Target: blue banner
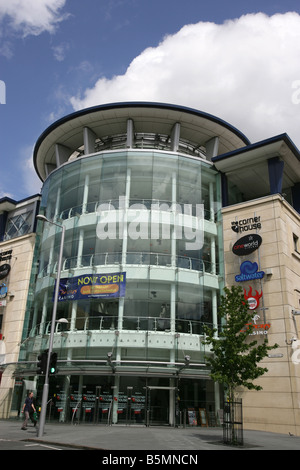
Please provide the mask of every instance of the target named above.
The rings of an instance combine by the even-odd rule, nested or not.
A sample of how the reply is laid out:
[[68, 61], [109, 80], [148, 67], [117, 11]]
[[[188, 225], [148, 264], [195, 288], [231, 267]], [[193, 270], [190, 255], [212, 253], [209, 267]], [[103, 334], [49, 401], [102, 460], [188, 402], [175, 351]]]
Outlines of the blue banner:
[[86, 274], [71, 278], [65, 278], [61, 279], [59, 288], [58, 301], [73, 300], [78, 300], [104, 298], [117, 298], [125, 296], [126, 284], [126, 272], [121, 273], [99, 274]]

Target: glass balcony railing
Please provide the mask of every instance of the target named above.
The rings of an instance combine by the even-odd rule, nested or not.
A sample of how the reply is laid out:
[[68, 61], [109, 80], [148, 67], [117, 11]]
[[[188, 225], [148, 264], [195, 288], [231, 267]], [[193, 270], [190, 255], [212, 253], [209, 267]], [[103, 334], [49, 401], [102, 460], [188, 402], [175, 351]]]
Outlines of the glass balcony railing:
[[[71, 330], [71, 320], [67, 323], [57, 323], [55, 333], [60, 333], [82, 331], [117, 331], [120, 325], [118, 325], [118, 316], [108, 316], [104, 314], [103, 315], [80, 317], [76, 318], [74, 325]], [[167, 318], [143, 316], [124, 316], [122, 323], [122, 330], [131, 331], [171, 332], [171, 319]], [[192, 319], [175, 318], [175, 333], [180, 333], [202, 335], [204, 334], [204, 325], [207, 325], [211, 329], [213, 324]], [[30, 332], [29, 337], [34, 337], [40, 335], [46, 335], [50, 334], [51, 322], [48, 322], [34, 326]]]
[[[186, 256], [175, 256], [173, 260], [171, 254], [148, 252], [128, 252], [126, 255], [126, 265], [150, 266], [169, 267], [193, 270], [205, 273], [214, 274], [218, 274], [218, 265], [205, 260], [203, 260]], [[62, 271], [84, 268], [91, 268], [112, 265], [123, 265], [121, 252], [107, 253], [98, 253], [66, 258], [63, 262]], [[56, 263], [52, 265], [47, 265], [42, 268], [39, 274], [39, 277], [44, 277], [57, 272], [57, 265]]]
[[[58, 220], [64, 220], [69, 219], [76, 216], [80, 216], [84, 214], [91, 213], [96, 213], [101, 206], [107, 210], [124, 210], [124, 197], [117, 199], [112, 199], [99, 202], [89, 202], [68, 208], [61, 211], [58, 217]], [[171, 201], [160, 200], [152, 199], [130, 199], [128, 204], [130, 209], [131, 206], [136, 207], [135, 205], [139, 205], [144, 207], [145, 209], [150, 210], [159, 208], [160, 211], [170, 212], [173, 205]], [[211, 220], [211, 211], [204, 207], [203, 214], [205, 220]], [[183, 214], [185, 209], [185, 204], [180, 203], [176, 201], [176, 208], [179, 212]], [[192, 210], [196, 211], [196, 206], [192, 204]], [[191, 215], [197, 215], [192, 213]]]

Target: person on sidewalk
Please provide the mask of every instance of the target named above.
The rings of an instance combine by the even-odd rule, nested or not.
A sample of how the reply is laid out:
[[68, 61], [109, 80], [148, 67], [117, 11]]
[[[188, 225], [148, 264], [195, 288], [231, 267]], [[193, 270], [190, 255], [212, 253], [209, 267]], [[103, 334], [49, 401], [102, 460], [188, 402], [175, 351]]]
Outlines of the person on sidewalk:
[[23, 430], [27, 430], [28, 418], [29, 420], [30, 413], [32, 409], [35, 411], [36, 411], [33, 403], [33, 392], [30, 392], [28, 396], [25, 400], [22, 411], [24, 414], [25, 418], [21, 429]]
[[30, 419], [33, 423], [34, 427], [36, 427], [37, 423], [37, 414], [36, 410], [37, 408], [35, 399], [33, 397], [33, 406], [32, 406], [30, 411], [29, 414]]

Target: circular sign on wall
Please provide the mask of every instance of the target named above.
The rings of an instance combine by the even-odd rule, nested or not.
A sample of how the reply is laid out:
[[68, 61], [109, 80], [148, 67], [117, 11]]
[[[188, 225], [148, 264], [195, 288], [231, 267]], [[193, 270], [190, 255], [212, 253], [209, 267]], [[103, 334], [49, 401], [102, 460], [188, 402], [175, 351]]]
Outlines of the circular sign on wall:
[[2, 299], [6, 297], [7, 295], [8, 290], [6, 285], [3, 283], [4, 284], [0, 284], [0, 299]]
[[0, 280], [3, 279], [9, 274], [11, 267], [9, 264], [4, 264], [0, 266]]
[[257, 249], [258, 249], [262, 242], [262, 238], [259, 235], [255, 234], [250, 234], [252, 235], [248, 235], [241, 238], [235, 242], [232, 248], [233, 253], [238, 256], [245, 256], [250, 254], [256, 250]]
[[253, 310], [257, 308], [258, 304], [258, 302], [256, 298], [254, 297], [249, 297], [248, 300], [248, 308], [251, 310]]

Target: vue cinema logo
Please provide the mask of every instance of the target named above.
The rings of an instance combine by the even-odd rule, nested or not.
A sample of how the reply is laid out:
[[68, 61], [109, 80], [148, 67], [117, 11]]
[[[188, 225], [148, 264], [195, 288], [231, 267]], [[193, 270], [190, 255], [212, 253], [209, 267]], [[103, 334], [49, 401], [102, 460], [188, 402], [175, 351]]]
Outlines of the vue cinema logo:
[[243, 233], [243, 232], [252, 230], [261, 229], [261, 227], [260, 216], [258, 217], [252, 217], [247, 219], [243, 219], [238, 221], [235, 221], [231, 222], [231, 228], [234, 232], [239, 233]]

